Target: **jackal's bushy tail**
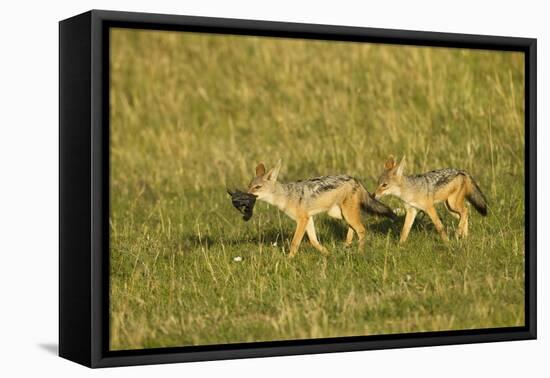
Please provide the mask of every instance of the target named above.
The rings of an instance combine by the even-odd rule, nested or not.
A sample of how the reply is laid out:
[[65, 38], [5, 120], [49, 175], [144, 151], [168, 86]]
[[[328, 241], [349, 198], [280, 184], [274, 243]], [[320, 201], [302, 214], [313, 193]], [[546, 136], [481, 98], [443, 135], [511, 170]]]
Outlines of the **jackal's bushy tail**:
[[487, 214], [487, 201], [485, 196], [482, 192], [475, 180], [469, 175], [467, 177], [467, 183], [466, 198], [481, 215], [486, 216]]
[[379, 201], [371, 197], [371, 195], [365, 190], [361, 203], [361, 209], [366, 212], [377, 215], [381, 215], [386, 216], [394, 220], [398, 219], [397, 218], [396, 214], [386, 205]]

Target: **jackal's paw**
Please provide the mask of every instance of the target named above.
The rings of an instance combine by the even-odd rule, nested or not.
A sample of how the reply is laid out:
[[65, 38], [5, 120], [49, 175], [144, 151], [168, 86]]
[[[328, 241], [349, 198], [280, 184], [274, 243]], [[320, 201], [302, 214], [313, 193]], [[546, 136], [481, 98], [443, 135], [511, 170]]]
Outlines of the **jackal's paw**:
[[467, 234], [466, 234], [462, 232], [458, 232], [456, 235], [456, 239], [459, 240], [463, 240], [467, 239]]

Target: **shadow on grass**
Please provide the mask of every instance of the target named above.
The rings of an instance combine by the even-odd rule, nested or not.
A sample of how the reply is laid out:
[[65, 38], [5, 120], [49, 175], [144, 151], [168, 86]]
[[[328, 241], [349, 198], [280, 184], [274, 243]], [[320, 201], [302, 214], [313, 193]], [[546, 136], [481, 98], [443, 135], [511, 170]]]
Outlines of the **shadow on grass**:
[[329, 231], [330, 234], [336, 239], [340, 239], [344, 240], [346, 236], [348, 226], [345, 222], [330, 218], [324, 217], [320, 219], [320, 224]]
[[404, 219], [403, 217], [399, 217], [397, 220], [393, 220], [385, 218], [379, 220], [378, 222], [370, 224], [368, 227], [368, 231], [386, 236], [391, 230], [392, 235], [399, 235]]
[[201, 235], [200, 237], [196, 234], [189, 233], [181, 235], [175, 243], [179, 244], [185, 247], [197, 247], [207, 245], [209, 246], [216, 245], [222, 242], [228, 245], [239, 245], [245, 243], [256, 243], [260, 242], [267, 243], [281, 243], [287, 238], [292, 237], [292, 234], [288, 235], [281, 234], [280, 229], [274, 228], [263, 230], [259, 233], [256, 232], [252, 233], [241, 233], [234, 235], [228, 235], [221, 237], [213, 237], [209, 235]]
[[[383, 235], [387, 235], [390, 230], [394, 235], [399, 235], [404, 219], [402, 216], [395, 221], [387, 218], [375, 218], [377, 223], [371, 223], [367, 225], [366, 224], [367, 232], [371, 232]], [[348, 227], [347, 223], [333, 219], [328, 218], [323, 220], [321, 224], [329, 230], [336, 238], [344, 240], [346, 236]]]
[[[252, 233], [251, 230], [234, 233], [230, 233], [222, 236], [213, 236], [206, 234], [199, 235], [191, 232], [180, 235], [177, 239], [173, 240], [174, 247], [187, 248], [197, 248], [203, 246], [214, 246], [223, 243], [229, 246], [236, 246], [244, 244], [256, 244], [260, 243], [267, 244], [279, 244], [289, 242], [292, 238], [294, 230], [282, 229], [272, 226], [261, 230], [258, 232], [255, 227]], [[370, 217], [370, 223], [366, 225], [367, 232], [384, 236], [391, 232], [393, 239], [398, 239], [404, 222], [404, 216], [400, 216], [397, 220], [393, 220], [383, 217]], [[329, 235], [336, 240], [345, 240], [347, 234], [348, 224], [344, 221], [326, 217], [321, 217], [316, 220], [318, 234], [325, 234]], [[412, 227], [411, 231], [418, 230], [430, 231], [435, 229], [429, 218], [425, 217], [423, 213], [419, 213]], [[304, 241], [308, 240], [306, 235], [304, 235]]]

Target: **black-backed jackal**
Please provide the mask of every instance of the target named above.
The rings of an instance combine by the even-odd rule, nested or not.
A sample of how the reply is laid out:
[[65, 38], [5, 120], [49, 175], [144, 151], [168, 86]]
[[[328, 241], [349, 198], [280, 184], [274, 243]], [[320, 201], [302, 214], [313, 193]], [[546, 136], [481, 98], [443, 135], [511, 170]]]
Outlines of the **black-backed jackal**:
[[417, 214], [418, 210], [425, 212], [431, 219], [443, 240], [448, 241], [448, 237], [435, 209], [435, 203], [444, 202], [448, 211], [459, 220], [457, 237], [468, 237], [468, 207], [464, 204], [467, 199], [481, 215], [487, 216], [487, 200], [478, 185], [469, 173], [463, 170], [448, 168], [415, 175], [404, 175], [403, 170], [405, 166], [405, 157], [397, 165], [392, 155], [384, 164], [384, 171], [378, 181], [378, 187], [374, 193], [375, 199], [388, 195], [393, 195], [399, 198], [405, 203], [406, 215], [399, 242], [405, 242]]
[[323, 254], [328, 254], [327, 250], [319, 242], [316, 235], [313, 218], [315, 215], [326, 212], [329, 216], [340, 219], [344, 219], [348, 225], [346, 245], [350, 245], [356, 232], [359, 240], [359, 245], [363, 247], [366, 230], [361, 220], [361, 211], [383, 215], [395, 218], [395, 214], [387, 206], [372, 198], [362, 184], [352, 177], [346, 175], [326, 176], [286, 183], [279, 183], [277, 179], [281, 166], [280, 160], [277, 165], [267, 172], [263, 162], [257, 166], [255, 176], [248, 186], [248, 192], [256, 196], [258, 200], [264, 201], [277, 207], [284, 212], [291, 218], [296, 221], [297, 225], [290, 247], [290, 258], [295, 255], [303, 237], [306, 232], [312, 245]]

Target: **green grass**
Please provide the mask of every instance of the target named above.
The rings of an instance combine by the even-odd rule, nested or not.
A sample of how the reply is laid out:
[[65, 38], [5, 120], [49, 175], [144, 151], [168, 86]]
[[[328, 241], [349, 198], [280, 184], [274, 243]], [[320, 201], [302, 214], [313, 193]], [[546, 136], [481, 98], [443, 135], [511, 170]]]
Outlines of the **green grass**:
[[[520, 53], [175, 33], [115, 30], [111, 35], [111, 156], [110, 345], [113, 350], [160, 347], [513, 326], [524, 325], [524, 133], [524, 60]], [[344, 249], [345, 225], [321, 215], [315, 219], [319, 238], [332, 254], [325, 259], [304, 240], [295, 259], [286, 258], [295, 223], [276, 209], [260, 202], [251, 221], [244, 223], [225, 192], [226, 187], [244, 188], [253, 175], [255, 165], [262, 160], [269, 167], [282, 157], [281, 182], [340, 172], [356, 176], [372, 191], [388, 154], [407, 155], [409, 173], [447, 167], [464, 168], [474, 175], [488, 198], [490, 213], [486, 219], [471, 211], [469, 240], [442, 243], [428, 218], [419, 216], [404, 247], [397, 243], [402, 222], [365, 216], [368, 233], [365, 248]], [[452, 237], [458, 223], [440, 207], [439, 212]], [[403, 205], [397, 199], [383, 199], [395, 209]]]

